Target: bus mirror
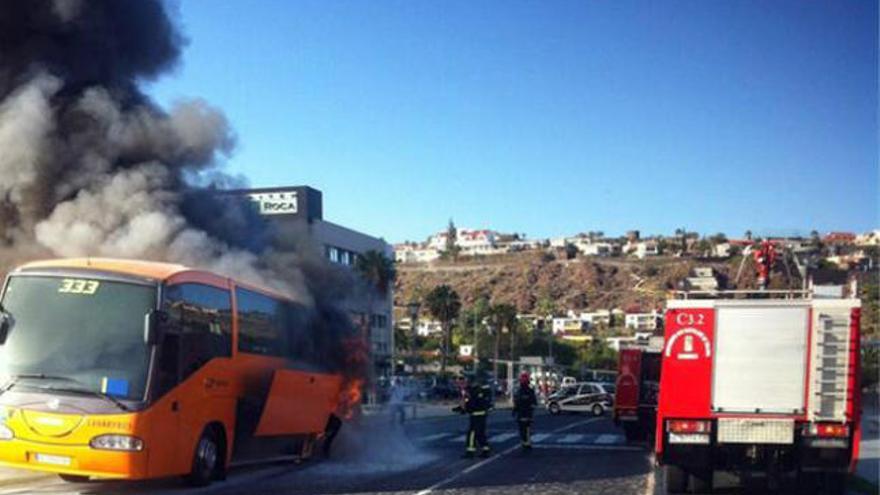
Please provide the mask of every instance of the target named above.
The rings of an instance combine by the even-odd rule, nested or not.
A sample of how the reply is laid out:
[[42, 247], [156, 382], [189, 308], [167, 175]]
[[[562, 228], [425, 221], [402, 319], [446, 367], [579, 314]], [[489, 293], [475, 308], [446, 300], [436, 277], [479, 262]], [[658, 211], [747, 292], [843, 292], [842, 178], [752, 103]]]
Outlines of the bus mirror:
[[4, 311], [0, 310], [0, 345], [5, 344], [12, 324], [12, 318], [10, 314]]
[[146, 345], [151, 346], [158, 344], [164, 327], [164, 321], [166, 320], [166, 316], [164, 312], [160, 310], [151, 310], [145, 315], [144, 328], [144, 341]]

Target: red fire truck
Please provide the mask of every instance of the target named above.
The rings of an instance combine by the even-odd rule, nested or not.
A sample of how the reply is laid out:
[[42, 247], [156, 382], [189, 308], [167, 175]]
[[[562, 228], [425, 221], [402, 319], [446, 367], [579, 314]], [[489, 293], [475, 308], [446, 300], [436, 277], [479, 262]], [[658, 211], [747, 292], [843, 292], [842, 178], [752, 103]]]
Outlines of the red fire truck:
[[653, 437], [653, 432], [656, 421], [657, 397], [659, 386], [663, 337], [656, 336], [632, 344], [620, 350], [613, 415], [615, 425], [623, 428], [628, 442], [640, 441]]
[[860, 436], [859, 337], [860, 300], [856, 299], [819, 299], [807, 291], [733, 291], [708, 294], [679, 293], [666, 305], [664, 346], [655, 442], [656, 459], [664, 466], [667, 493], [684, 493], [692, 480], [696, 491], [710, 491], [715, 470], [745, 473], [763, 472], [771, 485], [793, 478], [800, 484], [799, 492], [819, 490], [829, 493], [845, 493], [846, 476], [857, 460]]

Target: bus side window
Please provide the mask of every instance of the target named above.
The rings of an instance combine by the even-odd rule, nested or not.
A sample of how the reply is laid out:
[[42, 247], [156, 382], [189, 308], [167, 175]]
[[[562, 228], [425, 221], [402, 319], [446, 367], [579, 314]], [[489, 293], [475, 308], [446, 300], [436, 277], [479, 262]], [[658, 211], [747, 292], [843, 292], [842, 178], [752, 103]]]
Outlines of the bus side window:
[[[160, 383], [166, 382], [179, 383], [185, 379], [215, 357], [230, 357], [232, 352], [231, 323], [232, 318], [230, 295], [227, 290], [205, 285], [192, 283], [185, 283], [166, 287], [163, 307], [169, 316], [171, 333], [166, 336], [167, 345], [163, 345], [163, 355], [161, 359], [160, 375], [164, 372], [177, 376], [166, 376], [164, 380], [160, 378]], [[168, 370], [176, 360], [175, 370]], [[177, 354], [177, 360], [173, 358], [172, 354]]]
[[287, 345], [286, 356], [290, 359], [298, 363], [310, 363], [316, 360], [315, 351], [316, 353], [315, 343], [311, 337], [308, 318], [306, 310], [299, 304], [288, 302], [283, 303], [283, 326], [287, 334]]
[[259, 293], [245, 289], [236, 288], [236, 298], [238, 307], [239, 329], [239, 351], [247, 353], [281, 357], [287, 355], [287, 333], [284, 326], [284, 307], [281, 301]]

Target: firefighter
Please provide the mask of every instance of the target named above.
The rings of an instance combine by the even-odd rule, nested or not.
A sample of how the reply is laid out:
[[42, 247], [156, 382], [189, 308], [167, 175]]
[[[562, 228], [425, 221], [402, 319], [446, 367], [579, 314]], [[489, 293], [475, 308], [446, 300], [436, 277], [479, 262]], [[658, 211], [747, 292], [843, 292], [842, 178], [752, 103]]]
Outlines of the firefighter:
[[514, 395], [514, 403], [512, 413], [517, 420], [521, 442], [521, 446], [525, 449], [531, 449], [531, 426], [533, 422], [533, 417], [534, 409], [537, 404], [537, 399], [535, 391], [530, 385], [530, 377], [527, 372], [523, 372], [519, 378], [519, 386]]
[[491, 452], [486, 435], [487, 417], [492, 407], [490, 390], [484, 379], [479, 374], [467, 387], [463, 399], [462, 404], [454, 409], [457, 412], [469, 415], [469, 428], [465, 439], [466, 445], [465, 458], [473, 458], [479, 448], [481, 457], [488, 457]]

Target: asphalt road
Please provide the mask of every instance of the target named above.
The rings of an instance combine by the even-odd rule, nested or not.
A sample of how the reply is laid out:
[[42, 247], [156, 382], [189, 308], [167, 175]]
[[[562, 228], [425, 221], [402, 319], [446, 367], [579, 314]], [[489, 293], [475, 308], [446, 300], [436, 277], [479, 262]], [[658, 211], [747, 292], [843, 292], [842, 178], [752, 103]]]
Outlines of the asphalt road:
[[[71, 485], [51, 476], [25, 485], [0, 487], [0, 495], [11, 494], [216, 494], [220, 495], [259, 494], [283, 495], [404, 493], [415, 495], [487, 495], [520, 493], [541, 494], [662, 494], [662, 477], [654, 467], [651, 455], [643, 446], [627, 445], [608, 417], [573, 415], [551, 416], [541, 413], [536, 419], [533, 451], [520, 450], [515, 424], [507, 411], [496, 411], [489, 419], [489, 434], [494, 454], [487, 459], [462, 459], [466, 418], [455, 416], [418, 420], [400, 427], [392, 427], [386, 421], [375, 418], [358, 426], [349, 425], [340, 437], [333, 456], [325, 460], [312, 460], [299, 464], [284, 462], [233, 469], [228, 480], [202, 489], [188, 489], [176, 480], [137, 483], [101, 482]], [[716, 493], [741, 493], [746, 491], [735, 477], [718, 475]], [[751, 491], [763, 493], [760, 486]]]

